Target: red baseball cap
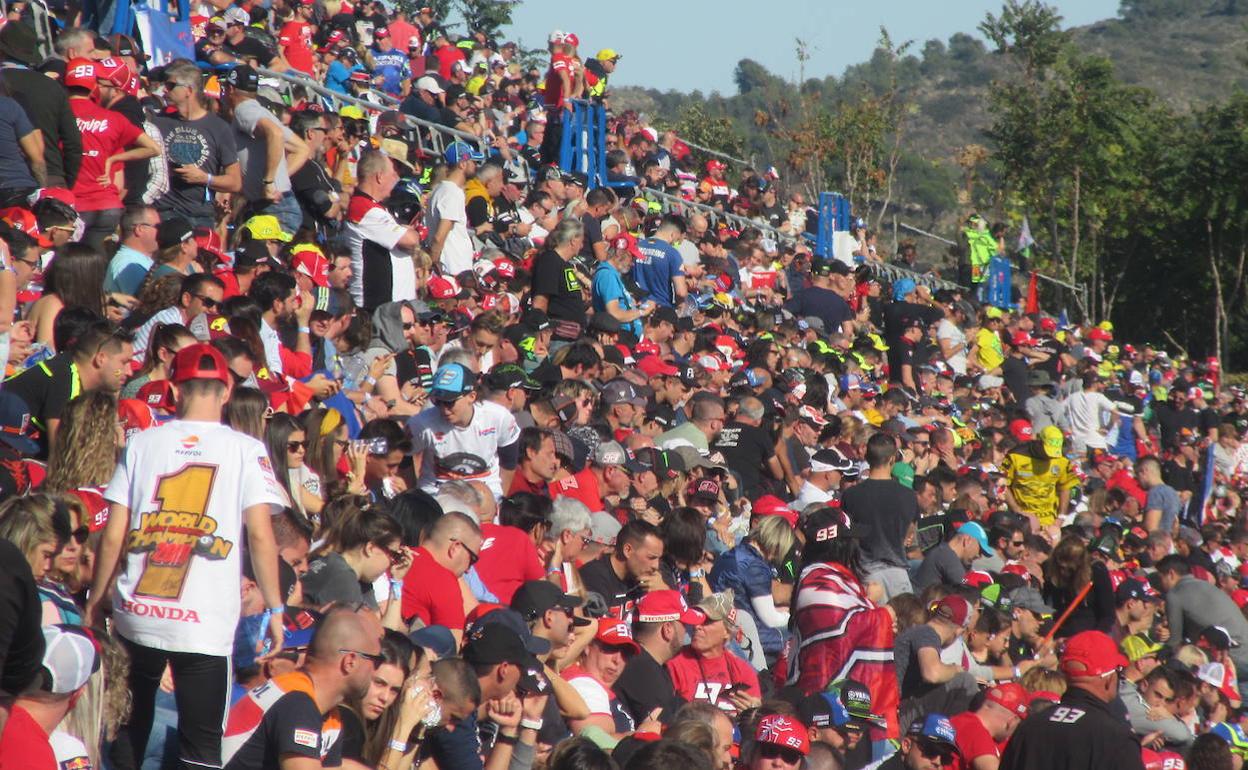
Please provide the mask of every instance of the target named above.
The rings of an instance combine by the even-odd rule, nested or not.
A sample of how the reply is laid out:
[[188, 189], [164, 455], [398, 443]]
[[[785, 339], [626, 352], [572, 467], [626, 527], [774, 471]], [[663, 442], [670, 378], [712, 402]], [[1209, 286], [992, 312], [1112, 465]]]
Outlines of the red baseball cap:
[[1027, 690], [1016, 682], [1004, 682], [996, 685], [985, 692], [985, 699], [1003, 707], [1021, 718], [1025, 718], [1028, 714], [1029, 696]]
[[640, 648], [633, 637], [630, 624], [617, 618], [611, 617], [604, 617], [599, 620], [595, 640], [605, 645], [614, 646], [625, 646], [630, 648], [634, 654], [639, 652]]
[[1044, 317], [1040, 319], [1039, 326], [1042, 332], [1050, 333], [1056, 331], [1057, 327], [1056, 319], [1048, 317]]
[[934, 615], [960, 627], [965, 627], [970, 619], [972, 612], [972, 607], [967, 600], [957, 595], [949, 595], [937, 602], [933, 610]]
[[172, 380], [175, 384], [185, 382], [192, 379], [215, 379], [227, 385], [231, 383], [231, 374], [224, 356], [214, 347], [205, 343], [196, 343], [188, 346], [179, 351], [174, 358]]
[[637, 621], [647, 623], [657, 623], [677, 620], [687, 625], [701, 625], [705, 620], [705, 615], [700, 609], [689, 606], [681, 592], [670, 589], [647, 592], [637, 603]]
[[1060, 659], [1061, 670], [1068, 676], [1088, 678], [1102, 676], [1128, 665], [1128, 661], [1112, 638], [1100, 631], [1090, 630], [1076, 634], [1068, 640]]
[[755, 735], [756, 742], [765, 743], [795, 750], [804, 755], [809, 754], [810, 746], [807, 728], [794, 718], [783, 714], [771, 714], [764, 717], [759, 721]]
[[386, 38], [390, 36], [390, 32], [387, 27], [379, 27], [374, 32], [374, 37], [379, 38]]
[[779, 498], [773, 495], [763, 495], [753, 502], [752, 509], [755, 517], [770, 516], [779, 516], [785, 519], [791, 526], [796, 527], [798, 522], [798, 514]]
[[510, 279], [515, 277], [516, 265], [510, 260], [503, 257], [499, 257], [493, 261], [494, 267], [503, 277]]
[[643, 256], [638, 248], [636, 238], [628, 233], [622, 233], [611, 241], [611, 248], [617, 251], [626, 251], [635, 258], [639, 259]]
[[1037, 340], [1031, 336], [1028, 332], [1020, 330], [1014, 333], [1012, 340], [1012, 344], [1015, 346], [1029, 346], [1037, 344]]
[[1012, 436], [1019, 441], [1031, 441], [1034, 437], [1033, 427], [1029, 420], [1023, 419], [1015, 419], [1009, 425], [1009, 430]]
[[469, 295], [467, 290], [463, 289], [454, 277], [435, 275], [428, 278], [427, 287], [430, 297], [437, 300], [462, 299]]
[[35, 239], [39, 246], [44, 249], [51, 248], [53, 244], [40, 230], [35, 215], [28, 209], [17, 207], [11, 207], [0, 210], [0, 218], [14, 228], [20, 230]]
[[93, 92], [98, 86], [98, 74], [94, 60], [83, 58], [76, 58], [67, 62], [65, 74], [62, 81], [65, 88], [79, 87]]
[[1099, 340], [1104, 341], [1112, 341], [1113, 337], [1112, 333], [1098, 326], [1090, 330], [1087, 335], [1087, 339], [1091, 341]]
[[637, 361], [638, 368], [649, 377], [653, 378], [661, 376], [677, 376], [680, 370], [672, 364], [664, 361], [657, 355], [648, 355]]
[[168, 380], [151, 380], [142, 386], [136, 394], [137, 398], [145, 403], [150, 409], [172, 412], [176, 407], [172, 383]]
[[134, 75], [126, 63], [119, 58], [108, 57], [95, 62], [95, 70], [97, 79], [106, 82], [115, 87], [126, 89]]
[[310, 278], [315, 285], [323, 288], [329, 286], [328, 275], [330, 267], [329, 261], [313, 246], [299, 251], [294, 254], [291, 265], [293, 270]]
[[121, 399], [118, 403], [118, 417], [122, 425], [127, 442], [135, 434], [154, 426], [155, 422], [152, 412], [145, 402], [138, 399]]

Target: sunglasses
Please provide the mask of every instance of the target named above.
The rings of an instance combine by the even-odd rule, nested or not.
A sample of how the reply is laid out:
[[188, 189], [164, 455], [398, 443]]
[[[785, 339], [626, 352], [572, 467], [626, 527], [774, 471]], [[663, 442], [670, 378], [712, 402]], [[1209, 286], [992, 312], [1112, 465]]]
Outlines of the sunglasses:
[[76, 543], [80, 545], [84, 544], [88, 538], [90, 531], [86, 525], [82, 525], [75, 529], [71, 534], [71, 536]]
[[918, 749], [924, 757], [939, 759], [943, 765], [952, 761], [954, 751], [946, 745], [926, 740], [919, 740], [916, 743]]
[[291, 441], [287, 442], [287, 450], [292, 453], [300, 451], [306, 451], [307, 445], [307, 440], [302, 441]]
[[467, 553], [469, 557], [469, 569], [479, 561], [479, 554], [467, 546], [462, 540], [452, 539], [452, 542], [458, 543]]
[[337, 651], [342, 654], [354, 654], [371, 662], [375, 668], [385, 663], [385, 657], [381, 654], [372, 654], [354, 649], [346, 648], [341, 648]]
[[334, 442], [335, 446], [344, 451], [348, 449], [350, 444], [350, 440], [339, 440], [335, 439]]
[[210, 297], [204, 296], [205, 295], [194, 294], [192, 296], [203, 304], [205, 308], [210, 310], [214, 308], [218, 305], [218, 301]]

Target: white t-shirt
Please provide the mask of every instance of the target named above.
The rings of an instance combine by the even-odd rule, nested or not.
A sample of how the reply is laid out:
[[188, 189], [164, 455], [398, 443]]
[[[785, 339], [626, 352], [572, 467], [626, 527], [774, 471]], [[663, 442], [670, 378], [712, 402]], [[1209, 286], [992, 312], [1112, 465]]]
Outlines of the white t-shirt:
[[89, 754], [82, 740], [58, 729], [52, 732], [48, 739], [58, 766], [59, 770], [93, 770]]
[[457, 275], [462, 272], [471, 269], [474, 255], [474, 247], [467, 227], [466, 200], [463, 188], [449, 180], [443, 180], [434, 190], [430, 197], [426, 211], [426, 223], [431, 240], [434, 236], [440, 222], [445, 219], [454, 222], [444, 242], [439, 261], [444, 275]]
[[967, 358], [966, 354], [967, 340], [965, 333], [955, 324], [947, 318], [942, 318], [938, 325], [936, 335], [939, 340], [948, 340], [958, 352], [945, 360], [956, 374], [962, 375], [966, 373]]
[[132, 642], [156, 649], [219, 656], [230, 655], [240, 611], [241, 542], [245, 509], [256, 505], [285, 506], [287, 496], [275, 477], [263, 443], [217, 422], [175, 420], [133, 436], [103, 496], [110, 502], [129, 507], [129, 528], [123, 548], [123, 570], [117, 581], [113, 615], [119, 632]]
[[1103, 449], [1107, 447], [1104, 418], [1117, 410], [1111, 401], [1099, 392], [1080, 391], [1068, 397], [1064, 403], [1070, 428], [1071, 442], [1076, 453], [1081, 454], [1088, 448], [1096, 448]]
[[469, 426], [461, 428], [451, 425], [433, 405], [408, 420], [407, 428], [412, 440], [412, 455], [422, 454], [420, 478], [418, 482], [421, 489], [435, 495], [440, 484], [451, 478], [444, 471], [440, 472], [439, 461], [458, 453], [466, 453], [482, 458], [488, 465], [486, 473], [480, 477], [499, 498], [503, 496], [498, 455], [499, 448], [512, 445], [518, 440], [520, 431], [513, 415], [504, 407], [493, 402], [477, 401], [474, 406], [474, 414]]
[[820, 489], [806, 480], [792, 504], [793, 509], [800, 512], [810, 505], [818, 503], [828, 503], [834, 498], [830, 493]]
[[612, 715], [610, 704], [611, 695], [601, 683], [588, 674], [584, 674], [569, 679], [568, 683], [582, 698], [591, 715]]
[[345, 232], [353, 269], [350, 291], [357, 305], [371, 309], [386, 302], [412, 300], [416, 298], [417, 287], [414, 263], [409, 253], [396, 250], [396, 245], [409, 229], [397, 222], [392, 214], [382, 205], [368, 196], [356, 193], [350, 200], [347, 211]]
[[136, 330], [133, 340], [134, 355], [136, 360], [144, 360], [151, 336], [157, 325], [184, 324], [182, 310], [176, 306], [171, 306], [155, 313], [142, 325]]

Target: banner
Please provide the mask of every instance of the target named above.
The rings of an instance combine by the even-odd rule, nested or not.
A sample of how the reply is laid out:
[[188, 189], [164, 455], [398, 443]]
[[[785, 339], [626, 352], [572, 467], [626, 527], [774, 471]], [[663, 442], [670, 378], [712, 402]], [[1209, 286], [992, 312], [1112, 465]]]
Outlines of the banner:
[[146, 5], [136, 4], [133, 8], [135, 23], [140, 35], [145, 53], [150, 57], [149, 67], [163, 66], [175, 58], [195, 59], [194, 44], [189, 20], [175, 21], [166, 12], [152, 8]]

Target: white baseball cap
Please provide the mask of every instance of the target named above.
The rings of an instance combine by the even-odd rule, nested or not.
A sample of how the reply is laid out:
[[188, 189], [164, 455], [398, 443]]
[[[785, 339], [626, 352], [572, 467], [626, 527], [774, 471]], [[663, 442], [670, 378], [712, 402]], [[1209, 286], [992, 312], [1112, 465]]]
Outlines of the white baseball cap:
[[96, 643], [88, 630], [79, 626], [55, 624], [43, 627], [45, 646], [42, 666], [46, 674], [44, 690], [53, 694], [67, 694], [75, 692], [86, 684], [91, 676], [101, 665]]
[[440, 86], [437, 80], [431, 76], [426, 75], [419, 78], [416, 83], [417, 89], [427, 91], [433, 94], [438, 95], [445, 93], [444, 89]]

